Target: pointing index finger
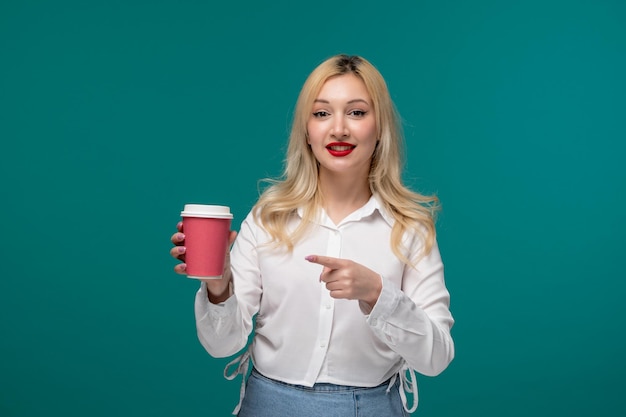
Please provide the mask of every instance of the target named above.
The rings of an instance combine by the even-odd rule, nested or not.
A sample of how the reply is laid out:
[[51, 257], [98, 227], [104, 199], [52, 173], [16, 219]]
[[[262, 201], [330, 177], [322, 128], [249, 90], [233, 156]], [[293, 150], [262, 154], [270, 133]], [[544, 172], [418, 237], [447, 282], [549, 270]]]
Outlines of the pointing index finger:
[[337, 269], [342, 266], [342, 260], [338, 258], [329, 257], [327, 256], [309, 255], [304, 258], [308, 261], [312, 263], [316, 263], [322, 265], [331, 269]]

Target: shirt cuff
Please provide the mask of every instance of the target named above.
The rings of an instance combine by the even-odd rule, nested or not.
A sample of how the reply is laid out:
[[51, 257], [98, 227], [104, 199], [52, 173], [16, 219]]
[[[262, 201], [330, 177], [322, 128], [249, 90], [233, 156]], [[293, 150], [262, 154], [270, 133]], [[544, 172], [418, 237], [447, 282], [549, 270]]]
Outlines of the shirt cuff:
[[402, 292], [392, 282], [382, 277], [382, 290], [376, 303], [369, 314], [366, 319], [367, 323], [374, 328], [381, 329], [388, 318], [396, 309], [401, 297], [399, 293]]
[[203, 282], [196, 294], [195, 307], [196, 318], [199, 322], [209, 318], [213, 322], [218, 322], [227, 317], [232, 317], [236, 310], [237, 304], [235, 297], [231, 296], [224, 302], [217, 304], [211, 303], [208, 298], [208, 291], [205, 283]]

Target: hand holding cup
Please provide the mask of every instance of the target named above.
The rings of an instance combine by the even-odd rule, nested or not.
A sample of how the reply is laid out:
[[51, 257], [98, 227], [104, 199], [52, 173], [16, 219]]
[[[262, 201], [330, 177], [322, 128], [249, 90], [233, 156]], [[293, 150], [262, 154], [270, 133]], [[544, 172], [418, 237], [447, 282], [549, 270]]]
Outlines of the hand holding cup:
[[191, 204], [187, 204], [181, 214], [183, 221], [177, 224], [178, 232], [172, 235], [171, 240], [175, 246], [170, 250], [171, 256], [183, 262], [174, 267], [175, 272], [206, 282], [210, 295], [228, 298], [227, 292], [231, 276], [228, 247], [233, 243], [237, 233], [230, 230], [232, 215], [228, 207]]

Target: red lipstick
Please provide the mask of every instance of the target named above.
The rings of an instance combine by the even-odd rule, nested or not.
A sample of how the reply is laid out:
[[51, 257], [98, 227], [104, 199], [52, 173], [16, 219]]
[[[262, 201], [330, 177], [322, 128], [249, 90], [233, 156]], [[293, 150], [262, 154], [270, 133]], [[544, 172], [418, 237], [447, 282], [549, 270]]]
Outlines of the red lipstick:
[[349, 155], [355, 148], [356, 146], [352, 144], [345, 142], [333, 142], [325, 146], [326, 148], [331, 155], [337, 157], [341, 157]]

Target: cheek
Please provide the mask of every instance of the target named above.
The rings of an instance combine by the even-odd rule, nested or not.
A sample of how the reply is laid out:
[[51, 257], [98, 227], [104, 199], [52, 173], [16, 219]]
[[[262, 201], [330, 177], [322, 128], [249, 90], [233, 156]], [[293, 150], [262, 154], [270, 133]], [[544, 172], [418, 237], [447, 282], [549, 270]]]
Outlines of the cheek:
[[319, 141], [320, 136], [323, 136], [321, 132], [322, 129], [320, 128], [319, 124], [312, 123], [308, 123], [310, 124], [307, 124], [307, 143], [310, 145], [314, 144], [314, 143]]
[[366, 124], [360, 125], [357, 128], [358, 133], [361, 138], [373, 141], [375, 142], [377, 139], [378, 134], [375, 123], [370, 123]]

